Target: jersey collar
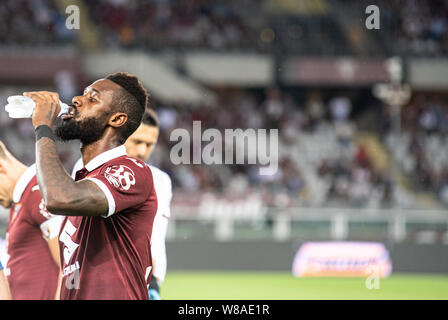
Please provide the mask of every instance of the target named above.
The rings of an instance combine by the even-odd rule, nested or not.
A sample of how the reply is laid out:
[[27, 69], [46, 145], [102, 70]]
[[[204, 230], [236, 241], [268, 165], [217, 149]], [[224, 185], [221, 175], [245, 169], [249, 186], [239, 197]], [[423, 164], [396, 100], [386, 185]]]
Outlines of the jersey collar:
[[94, 158], [85, 165], [85, 168], [90, 172], [94, 170], [109, 161], [127, 154], [126, 149], [124, 145], [122, 145], [115, 148], [109, 150], [100, 154]]
[[25, 170], [25, 171], [19, 179], [16, 184], [13, 191], [13, 202], [17, 204], [20, 200], [27, 186], [32, 179], [36, 174], [36, 168], [35, 164], [33, 164]]

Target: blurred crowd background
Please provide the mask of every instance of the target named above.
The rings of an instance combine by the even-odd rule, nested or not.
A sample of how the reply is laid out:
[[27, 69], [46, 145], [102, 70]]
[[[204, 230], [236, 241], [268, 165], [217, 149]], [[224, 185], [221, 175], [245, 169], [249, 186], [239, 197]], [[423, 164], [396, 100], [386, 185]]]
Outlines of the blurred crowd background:
[[[203, 0], [84, 0], [95, 29], [101, 33], [101, 43], [104, 48], [135, 48], [153, 51], [162, 50], [188, 50], [193, 49], [249, 51], [277, 53], [325, 55], [394, 55], [398, 54], [429, 55], [443, 55], [448, 53], [447, 19], [448, 5], [444, 0], [425, 1], [411, 0], [379, 0], [373, 3], [381, 8], [381, 34], [366, 34], [363, 24], [356, 23], [361, 19], [356, 13], [363, 12], [370, 2], [365, 0], [356, 1], [332, 0], [311, 1], [269, 0], [264, 1], [250, 0], [207, 1]], [[2, 44], [39, 45], [51, 45], [76, 41], [75, 35], [65, 27], [66, 14], [57, 6], [58, 0], [15, 1], [5, 0], [0, 5], [0, 37]], [[350, 24], [350, 28], [346, 31], [341, 24]], [[369, 44], [365, 45], [366, 36]]]
[[[401, 131], [398, 136], [393, 128], [390, 107], [373, 96], [371, 86], [305, 85], [287, 84], [277, 81], [280, 68], [274, 67], [275, 81], [269, 85], [233, 86], [203, 84], [216, 98], [212, 104], [184, 101], [168, 101], [152, 94], [152, 106], [159, 116], [161, 131], [158, 145], [150, 162], [169, 173], [173, 181], [175, 199], [187, 199], [206, 193], [228, 196], [257, 193], [265, 204], [274, 206], [382, 208], [448, 208], [448, 101], [447, 90], [414, 90], [401, 115]], [[448, 2], [441, 0], [428, 1], [410, 0], [374, 1], [381, 8], [381, 32], [366, 32], [364, 21], [368, 1], [308, 1], [308, 5], [298, 5], [301, 1], [274, 0], [268, 1], [242, 0], [215, 1], [197, 0], [91, 0], [77, 1], [88, 13], [89, 31], [98, 35], [94, 50], [81, 46], [79, 32], [67, 29], [65, 23], [67, 15], [60, 7], [66, 2], [54, 0], [5, 0], [0, 2], [0, 45], [4, 53], [20, 47], [21, 52], [52, 48], [74, 48], [80, 55], [118, 50], [156, 55], [163, 53], [186, 53], [199, 50], [216, 53], [261, 53], [271, 56], [276, 63], [289, 56], [328, 57], [339, 56], [384, 58], [397, 55], [404, 57], [442, 57], [448, 55]], [[279, 169], [274, 176], [260, 176], [257, 165], [174, 165], [169, 158], [170, 149], [174, 144], [169, 137], [174, 128], [184, 128], [191, 131], [193, 120], [200, 120], [204, 128], [262, 128], [279, 130]], [[33, 131], [30, 120], [10, 120], [2, 107], [0, 113], [0, 138], [27, 164], [34, 162]], [[75, 73], [62, 70], [40, 87], [57, 89], [63, 100], [68, 102], [94, 79], [85, 72]], [[3, 80], [0, 95], [0, 105], [5, 105], [7, 95], [28, 87], [39, 90], [39, 85], [32, 82]], [[59, 147], [68, 171], [77, 158], [76, 143]], [[174, 58], [170, 63], [179, 75], [186, 76], [185, 66]]]

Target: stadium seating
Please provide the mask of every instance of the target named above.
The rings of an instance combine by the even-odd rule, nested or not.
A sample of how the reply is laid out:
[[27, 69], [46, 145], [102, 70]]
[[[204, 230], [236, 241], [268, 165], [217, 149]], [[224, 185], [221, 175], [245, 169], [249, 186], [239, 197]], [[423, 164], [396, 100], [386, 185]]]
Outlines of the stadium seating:
[[[399, 194], [406, 194], [405, 186], [386, 170], [378, 169], [378, 158], [359, 159], [367, 146], [358, 138], [364, 133], [357, 129], [356, 119], [352, 114], [340, 124], [333, 118], [329, 101], [339, 95], [322, 88], [317, 91], [325, 98], [316, 117], [304, 97], [290, 97], [288, 90], [280, 89], [280, 96], [272, 103], [269, 91], [262, 88], [223, 91], [219, 88], [209, 88], [218, 97], [214, 108], [177, 102], [153, 101], [161, 120], [162, 132], [157, 152], [151, 161], [172, 175], [175, 188], [181, 192], [213, 190], [218, 193], [230, 192], [231, 181], [242, 176], [249, 190], [269, 189], [289, 196], [293, 204], [314, 206], [345, 205], [378, 207], [395, 205]], [[172, 1], [84, 0], [92, 25], [100, 36], [102, 48], [137, 49], [146, 52], [169, 50], [189, 51], [199, 49], [242, 52], [251, 51], [273, 54], [275, 59], [294, 54], [326, 55], [359, 54], [359, 49], [348, 34], [350, 28], [363, 28], [363, 23], [357, 26], [351, 14], [356, 11], [365, 16], [364, 8], [368, 1], [359, 1], [349, 10], [337, 10], [344, 7], [343, 1], [313, 1], [311, 5], [303, 5], [289, 11], [290, 1], [266, 1], [260, 6], [254, 0], [238, 1]], [[411, 189], [419, 191], [436, 191], [442, 204], [448, 204], [448, 168], [446, 99], [442, 98], [438, 106], [434, 106], [432, 94], [417, 103], [411, 102], [403, 119], [403, 132], [399, 141], [388, 127], [372, 133], [377, 142], [394, 162], [399, 163]], [[169, 139], [170, 130], [177, 127], [190, 128], [193, 120], [203, 120], [203, 127], [233, 128], [278, 128], [280, 133], [279, 173], [270, 179], [260, 177], [251, 166], [206, 166], [178, 168], [169, 162], [169, 150], [173, 143]], [[444, 1], [418, 1], [406, 0], [406, 10], [399, 10], [399, 1], [380, 1], [382, 27], [385, 31], [375, 35], [374, 53], [385, 56], [405, 51], [411, 55], [440, 55], [447, 52], [447, 10], [435, 10], [447, 7]], [[5, 0], [0, 5], [0, 41], [2, 45], [40, 46], [72, 44], [77, 40], [72, 33], [66, 33], [63, 13], [57, 8], [61, 1], [51, 0], [34, 1], [26, 0], [19, 1]], [[1, 137], [26, 164], [33, 162], [32, 131], [27, 121], [11, 121], [0, 109]], [[70, 152], [70, 145], [61, 148], [67, 168], [73, 163], [79, 154]], [[20, 84], [15, 90], [13, 86], [0, 92], [1, 105], [9, 94], [22, 91]], [[428, 23], [418, 26], [409, 23], [426, 19]], [[389, 116], [383, 115], [379, 122], [390, 122]], [[370, 193], [376, 195], [367, 200], [363, 195]], [[407, 119], [415, 108], [414, 120]], [[344, 20], [353, 21], [348, 28]], [[400, 191], [391, 192], [395, 185]], [[408, 206], [419, 206], [411, 201]], [[392, 43], [400, 44], [391, 48]]]

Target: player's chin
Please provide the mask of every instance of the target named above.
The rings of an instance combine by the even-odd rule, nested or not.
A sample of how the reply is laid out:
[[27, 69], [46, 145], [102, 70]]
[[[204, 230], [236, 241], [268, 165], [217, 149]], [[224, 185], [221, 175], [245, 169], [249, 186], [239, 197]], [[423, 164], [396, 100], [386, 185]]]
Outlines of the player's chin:
[[63, 128], [69, 126], [71, 127], [74, 126], [76, 121], [74, 116], [68, 116], [62, 115], [59, 117], [55, 119], [54, 126], [56, 128]]
[[60, 141], [67, 141], [71, 140], [78, 139], [79, 134], [79, 130], [78, 125], [77, 125], [75, 120], [71, 118], [69, 119], [64, 120], [60, 117], [55, 120], [54, 127], [54, 133], [56, 138]]

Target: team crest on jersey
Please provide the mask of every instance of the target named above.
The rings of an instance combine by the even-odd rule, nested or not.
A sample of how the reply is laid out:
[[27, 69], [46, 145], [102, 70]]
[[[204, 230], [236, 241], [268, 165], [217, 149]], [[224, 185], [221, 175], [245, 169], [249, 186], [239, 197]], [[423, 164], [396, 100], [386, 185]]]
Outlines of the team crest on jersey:
[[131, 186], [135, 184], [136, 181], [134, 172], [129, 167], [122, 165], [114, 165], [107, 168], [104, 174], [105, 177], [111, 185], [112, 184], [115, 188], [126, 190], [129, 190]]

